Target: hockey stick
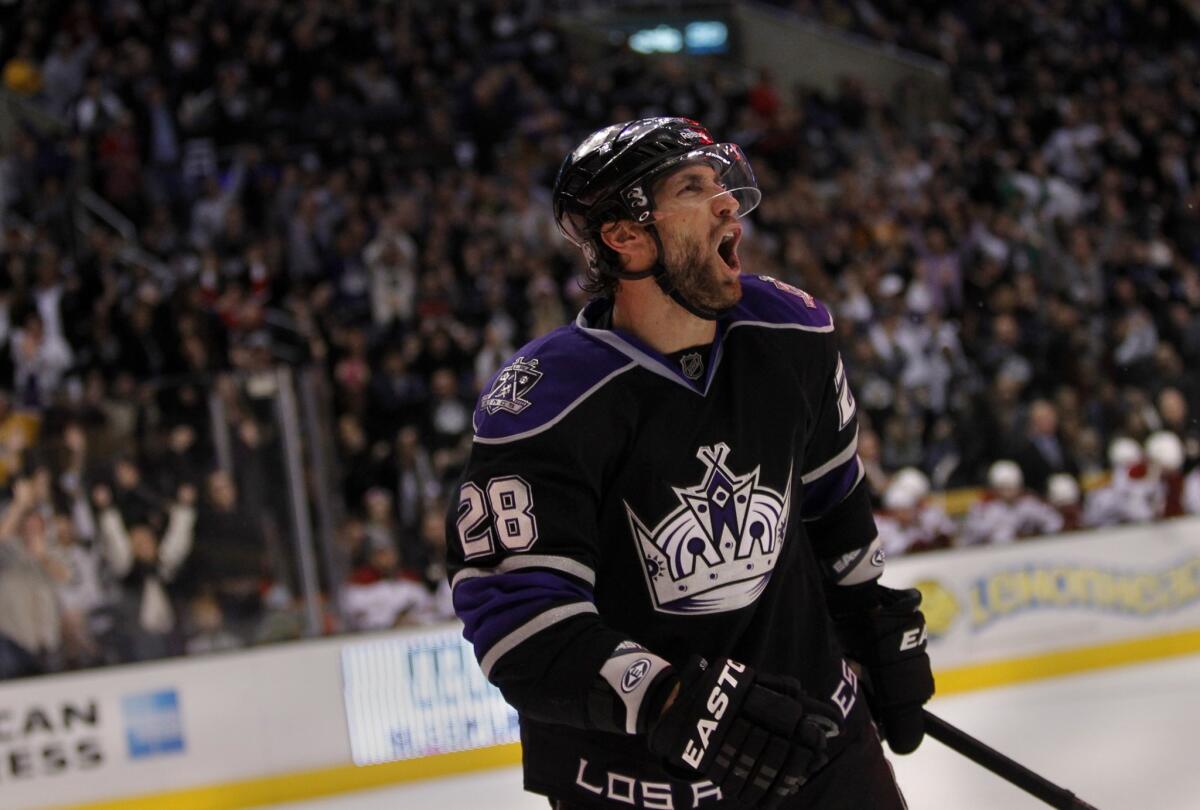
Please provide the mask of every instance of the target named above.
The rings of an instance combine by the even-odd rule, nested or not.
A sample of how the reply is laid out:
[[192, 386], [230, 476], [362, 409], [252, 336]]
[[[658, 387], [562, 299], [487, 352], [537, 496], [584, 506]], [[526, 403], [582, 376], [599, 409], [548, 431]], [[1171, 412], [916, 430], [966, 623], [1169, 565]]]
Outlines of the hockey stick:
[[1053, 783], [926, 710], [923, 710], [926, 733], [948, 747], [1050, 805], [1061, 810], [1097, 810], [1093, 806], [1075, 796], [1072, 792]]

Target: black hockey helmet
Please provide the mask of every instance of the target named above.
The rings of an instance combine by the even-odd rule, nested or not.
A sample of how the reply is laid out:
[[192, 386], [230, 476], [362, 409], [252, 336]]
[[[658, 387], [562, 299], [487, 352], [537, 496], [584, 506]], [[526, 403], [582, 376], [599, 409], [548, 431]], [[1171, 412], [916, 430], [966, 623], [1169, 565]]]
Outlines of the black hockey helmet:
[[652, 182], [673, 169], [693, 163], [704, 163], [713, 167], [723, 188], [718, 195], [730, 194], [737, 200], [739, 218], [755, 208], [761, 197], [752, 170], [738, 145], [716, 142], [707, 129], [693, 119], [662, 117], [642, 119], [606, 127], [591, 134], [565, 159], [559, 171], [553, 193], [554, 217], [559, 230], [582, 250], [592, 272], [617, 278], [636, 279], [654, 276], [662, 288], [687, 309], [701, 317], [714, 318], [722, 314], [690, 304], [669, 287], [661, 261], [645, 272], [631, 273], [624, 270], [616, 253], [603, 243], [599, 232], [606, 223], [627, 219], [645, 225], [663, 251], [654, 223], [657, 217]]

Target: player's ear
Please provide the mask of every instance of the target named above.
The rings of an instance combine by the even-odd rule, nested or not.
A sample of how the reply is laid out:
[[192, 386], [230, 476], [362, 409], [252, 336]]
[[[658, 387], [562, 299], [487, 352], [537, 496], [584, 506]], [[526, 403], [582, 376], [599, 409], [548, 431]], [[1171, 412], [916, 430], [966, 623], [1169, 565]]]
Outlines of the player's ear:
[[601, 238], [608, 247], [619, 253], [627, 253], [641, 236], [645, 236], [644, 230], [629, 220], [620, 220], [605, 224], [601, 230]]
[[602, 229], [600, 235], [605, 245], [621, 256], [623, 262], [626, 266], [643, 264], [648, 259], [652, 262], [657, 248], [645, 228], [629, 220], [620, 220], [606, 224]]

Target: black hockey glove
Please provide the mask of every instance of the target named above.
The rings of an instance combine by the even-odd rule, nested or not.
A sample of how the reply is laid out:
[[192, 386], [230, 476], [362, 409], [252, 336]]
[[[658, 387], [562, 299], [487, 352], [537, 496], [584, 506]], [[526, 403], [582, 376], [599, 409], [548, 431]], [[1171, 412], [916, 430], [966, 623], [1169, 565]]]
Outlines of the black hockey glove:
[[723, 657], [709, 663], [695, 655], [681, 673], [677, 697], [649, 729], [649, 750], [665, 759], [669, 766], [692, 777], [705, 777], [722, 790], [722, 797], [741, 806], [772, 808], [796, 793], [811, 774], [827, 762], [827, 739], [840, 733], [841, 714], [834, 705], [807, 696], [795, 678], [762, 674], [748, 666]]
[[921, 594], [917, 589], [895, 590], [871, 583], [868, 603], [874, 607], [847, 614], [839, 613], [835, 605], [834, 618], [839, 634], [850, 655], [866, 668], [868, 701], [890, 747], [896, 754], [908, 754], [918, 747], [924, 735], [922, 707], [935, 692], [929, 656], [926, 651], [927, 637], [924, 617], [919, 609]]

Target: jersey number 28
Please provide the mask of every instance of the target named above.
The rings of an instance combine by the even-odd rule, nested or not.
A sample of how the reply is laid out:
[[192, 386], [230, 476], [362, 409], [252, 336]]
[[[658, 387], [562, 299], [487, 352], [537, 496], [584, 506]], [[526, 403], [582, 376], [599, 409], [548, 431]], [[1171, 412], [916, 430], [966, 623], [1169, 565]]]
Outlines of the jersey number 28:
[[486, 491], [473, 482], [462, 484], [456, 527], [466, 560], [496, 551], [495, 544], [497, 538], [504, 549], [517, 552], [529, 549], [537, 539], [537, 524], [532, 512], [533, 504], [532, 494], [528, 483], [518, 476], [504, 476], [488, 480]]

